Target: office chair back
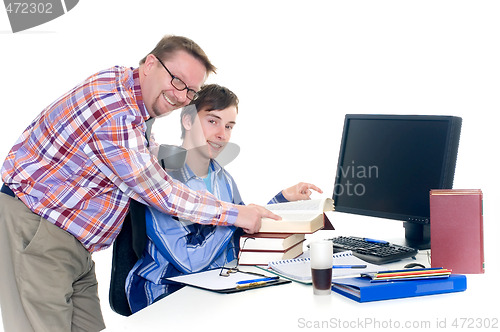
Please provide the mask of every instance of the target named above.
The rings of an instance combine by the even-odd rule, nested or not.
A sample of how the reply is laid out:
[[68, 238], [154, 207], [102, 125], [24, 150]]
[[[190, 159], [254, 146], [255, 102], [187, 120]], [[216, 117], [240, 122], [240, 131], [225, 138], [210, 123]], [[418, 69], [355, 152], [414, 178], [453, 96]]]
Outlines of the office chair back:
[[132, 315], [127, 299], [125, 289], [125, 283], [129, 272], [141, 256], [147, 242], [145, 215], [145, 210], [146, 206], [134, 200], [131, 200], [129, 211], [125, 219], [121, 230], [113, 245], [113, 250], [112, 267], [109, 294], [109, 300], [112, 310], [121, 315], [128, 316]]
[[[128, 213], [125, 219], [121, 230], [113, 245], [113, 250], [112, 267], [109, 294], [109, 300], [111, 308], [119, 314], [130, 317], [131, 313], [126, 295], [125, 288], [126, 279], [129, 272], [142, 255], [147, 243], [147, 239], [145, 213], [146, 206], [134, 200], [131, 200]], [[183, 167], [186, 157], [187, 151], [181, 147], [161, 144], [159, 147], [158, 158], [163, 168], [172, 170]], [[147, 123], [147, 137], [149, 137], [151, 126], [155, 118], [151, 118]]]

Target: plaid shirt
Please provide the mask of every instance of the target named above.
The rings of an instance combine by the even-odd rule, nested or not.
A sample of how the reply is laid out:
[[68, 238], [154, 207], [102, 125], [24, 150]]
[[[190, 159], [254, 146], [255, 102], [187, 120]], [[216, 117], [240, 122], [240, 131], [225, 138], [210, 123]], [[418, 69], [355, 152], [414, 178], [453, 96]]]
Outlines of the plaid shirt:
[[234, 205], [219, 201], [213, 196], [198, 193], [169, 177], [148, 150], [145, 134], [146, 128], [145, 122], [149, 116], [142, 99], [138, 69], [114, 67], [95, 74], [51, 104], [26, 129], [8, 154], [1, 171], [3, 181], [32, 211], [72, 234], [91, 252], [110, 246], [119, 232], [131, 198], [159, 209], [167, 213], [202, 224], [231, 225], [235, 222], [238, 212]]

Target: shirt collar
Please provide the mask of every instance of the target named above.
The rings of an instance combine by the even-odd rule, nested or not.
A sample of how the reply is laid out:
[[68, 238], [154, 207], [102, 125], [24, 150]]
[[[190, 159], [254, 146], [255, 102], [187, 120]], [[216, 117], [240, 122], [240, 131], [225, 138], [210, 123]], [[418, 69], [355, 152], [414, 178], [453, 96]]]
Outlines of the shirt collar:
[[[197, 177], [187, 164], [186, 164], [180, 169], [169, 172], [172, 177], [186, 184], [189, 180]], [[211, 159], [209, 166], [216, 177], [220, 175], [219, 174], [222, 170], [223, 169], [221, 165], [215, 160]]]
[[142, 92], [140, 84], [140, 81], [139, 68], [132, 69], [133, 71], [133, 87], [132, 87], [135, 97], [137, 104], [144, 119], [144, 121], [149, 120], [150, 116], [145, 106], [143, 99]]

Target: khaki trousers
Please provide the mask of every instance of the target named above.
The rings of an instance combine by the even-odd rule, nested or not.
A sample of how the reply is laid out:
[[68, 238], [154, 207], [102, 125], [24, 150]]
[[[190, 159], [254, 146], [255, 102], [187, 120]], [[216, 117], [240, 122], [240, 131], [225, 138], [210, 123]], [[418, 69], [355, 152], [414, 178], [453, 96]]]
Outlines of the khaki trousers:
[[19, 199], [0, 192], [0, 251], [0, 264], [1, 276], [7, 278], [0, 281], [2, 318], [6, 332], [13, 331], [99, 331], [105, 328], [98, 298], [97, 283], [93, 261], [90, 253], [70, 234], [30, 211]]

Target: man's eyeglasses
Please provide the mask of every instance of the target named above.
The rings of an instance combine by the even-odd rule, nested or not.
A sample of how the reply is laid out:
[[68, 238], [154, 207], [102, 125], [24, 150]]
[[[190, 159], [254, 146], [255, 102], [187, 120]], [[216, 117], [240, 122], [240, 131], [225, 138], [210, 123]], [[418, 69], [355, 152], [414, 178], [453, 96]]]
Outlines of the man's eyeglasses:
[[[245, 245], [247, 240], [252, 239], [256, 239], [251, 237], [247, 237], [240, 248], [238, 256], [236, 260], [236, 266], [232, 267], [228, 267], [227, 264], [228, 264], [227, 259], [227, 254], [226, 257], [225, 262], [220, 271], [219, 276], [225, 277], [229, 277], [231, 274], [239, 272], [238, 265], [239, 267], [239, 261], [241, 254], [242, 251]], [[258, 273], [252, 272], [248, 272], [248, 271], [244, 273], [252, 274], [258, 276], [265, 277], [267, 276]], [[229, 248], [232, 249], [234, 248]]]
[[187, 87], [187, 85], [179, 78], [173, 75], [160, 59], [157, 56], [157, 59], [161, 65], [162, 65], [172, 78], [171, 80], [171, 84], [176, 90], [180, 91], [187, 90], [186, 95], [188, 99], [192, 100], [196, 100], [199, 96], [197, 92]]

